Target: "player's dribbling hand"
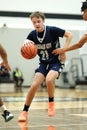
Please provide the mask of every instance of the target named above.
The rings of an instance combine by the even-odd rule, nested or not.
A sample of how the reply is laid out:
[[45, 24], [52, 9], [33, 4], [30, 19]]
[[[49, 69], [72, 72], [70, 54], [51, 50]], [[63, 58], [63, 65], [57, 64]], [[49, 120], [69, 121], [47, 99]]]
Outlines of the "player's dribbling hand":
[[26, 39], [23, 44], [24, 45], [25, 43], [25, 45], [29, 43], [35, 44], [34, 43], [34, 42], [30, 40]]
[[65, 51], [61, 48], [58, 48], [54, 50], [53, 49], [52, 54], [56, 55], [65, 53], [63, 52]]

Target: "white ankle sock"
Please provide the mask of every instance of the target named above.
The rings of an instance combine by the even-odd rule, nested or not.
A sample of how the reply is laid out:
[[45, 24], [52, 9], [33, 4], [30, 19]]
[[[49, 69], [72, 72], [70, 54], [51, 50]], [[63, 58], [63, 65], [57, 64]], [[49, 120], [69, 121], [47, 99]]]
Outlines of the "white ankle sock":
[[0, 108], [2, 112], [6, 110], [7, 110], [6, 106], [4, 105], [3, 104]]

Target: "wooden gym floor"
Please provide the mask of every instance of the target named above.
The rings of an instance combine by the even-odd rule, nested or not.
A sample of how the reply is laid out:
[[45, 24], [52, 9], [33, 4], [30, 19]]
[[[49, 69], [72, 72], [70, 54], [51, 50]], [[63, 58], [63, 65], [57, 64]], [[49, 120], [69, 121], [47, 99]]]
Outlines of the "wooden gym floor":
[[[27, 95], [28, 88], [23, 88], [21, 93], [20, 91], [14, 92], [13, 87], [11, 91], [11, 89], [6, 89], [10, 86], [7, 87], [6, 85], [6, 88], [0, 89], [0, 96], [3, 98], [4, 102], [9, 110], [14, 114], [14, 119], [13, 119], [9, 122], [5, 123], [2, 116], [0, 116], [0, 130], [87, 130], [87, 89], [78, 89], [80, 88], [72, 89], [64, 89], [56, 88], [55, 91], [55, 99], [56, 115], [53, 117], [49, 117], [47, 114], [47, 103], [48, 99], [47, 97], [47, 93], [46, 89], [42, 89], [37, 92], [35, 97], [31, 105], [28, 118], [28, 122], [20, 123], [19, 125], [18, 121], [18, 117], [22, 111], [23, 106], [25, 101], [26, 93]], [[0, 113], [1, 115], [1, 111]]]

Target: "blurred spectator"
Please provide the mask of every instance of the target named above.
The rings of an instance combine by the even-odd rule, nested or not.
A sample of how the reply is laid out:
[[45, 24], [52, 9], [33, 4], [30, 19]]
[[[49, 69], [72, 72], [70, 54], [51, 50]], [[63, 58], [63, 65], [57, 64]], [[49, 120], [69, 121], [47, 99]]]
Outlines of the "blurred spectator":
[[63, 82], [65, 83], [69, 83], [68, 73], [70, 68], [70, 64], [69, 61], [65, 61], [64, 65], [65, 63], [62, 74], [63, 78]]
[[1, 82], [5, 83], [10, 82], [11, 78], [10, 80], [10, 73], [5, 66], [6, 65], [1, 65], [0, 68], [0, 83], [3, 83]]
[[0, 67], [0, 77], [6, 78], [4, 77], [10, 78], [10, 74], [6, 67], [3, 65]]
[[17, 66], [13, 72], [13, 76], [16, 86], [17, 87], [21, 87], [23, 83], [24, 79], [23, 80], [23, 75], [21, 71]]

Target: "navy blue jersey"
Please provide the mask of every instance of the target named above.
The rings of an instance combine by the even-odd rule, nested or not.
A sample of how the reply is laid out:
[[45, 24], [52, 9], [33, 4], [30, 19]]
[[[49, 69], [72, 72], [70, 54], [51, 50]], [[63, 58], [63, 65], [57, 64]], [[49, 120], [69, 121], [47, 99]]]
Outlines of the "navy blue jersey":
[[[28, 36], [27, 39], [32, 40], [36, 45], [38, 49], [38, 54], [40, 62], [45, 63], [53, 63], [58, 61], [58, 55], [54, 56], [56, 55], [52, 54], [52, 51], [55, 49], [60, 47], [59, 37], [63, 37], [65, 32], [65, 30], [55, 27], [51, 26], [46, 26], [45, 33], [46, 31], [45, 36], [43, 33], [45, 32], [39, 33], [35, 30], [31, 31]], [[41, 39], [42, 35], [44, 35], [44, 38], [41, 43], [39, 40], [39, 36]]]

